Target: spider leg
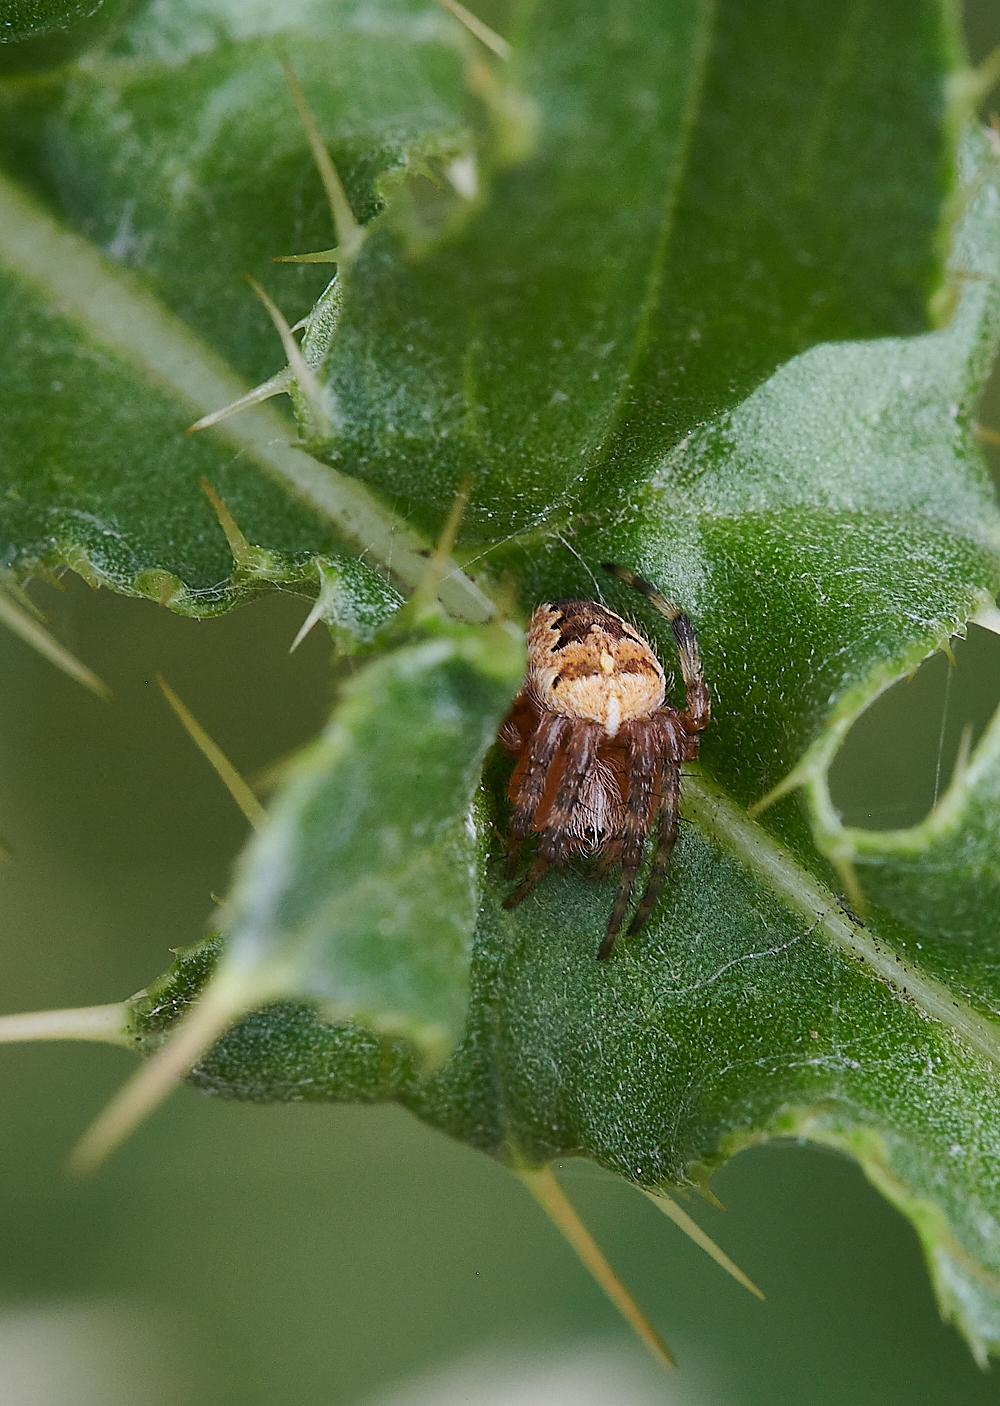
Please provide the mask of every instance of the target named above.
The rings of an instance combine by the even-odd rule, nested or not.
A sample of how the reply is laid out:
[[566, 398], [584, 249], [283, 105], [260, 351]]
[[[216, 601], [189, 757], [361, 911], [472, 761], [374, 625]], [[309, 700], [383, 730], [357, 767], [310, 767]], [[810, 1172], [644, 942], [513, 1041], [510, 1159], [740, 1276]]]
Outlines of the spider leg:
[[508, 911], [519, 905], [534, 889], [545, 871], [549, 866], [548, 861], [542, 858], [536, 858], [532, 863], [523, 881], [504, 899], [502, 907]]
[[505, 874], [506, 878], [512, 878], [516, 869], [521, 843], [530, 830], [544, 792], [550, 767], [559, 751], [565, 733], [569, 726], [569, 719], [549, 712], [543, 716], [528, 746], [526, 768], [518, 786], [508, 830], [508, 853]]
[[703, 730], [710, 722], [710, 699], [707, 685], [703, 677], [700, 657], [691, 622], [685, 612], [679, 610], [671, 623], [677, 646], [686, 693], [686, 711], [690, 727], [696, 732]]
[[632, 725], [628, 735], [629, 751], [628, 771], [629, 785], [623, 824], [622, 869], [606, 931], [597, 955], [599, 961], [608, 958], [626, 915], [643, 856], [645, 837], [649, 827], [649, 811], [660, 761], [659, 754], [662, 744], [656, 728], [648, 723], [637, 723]]
[[621, 860], [621, 854], [616, 852], [610, 845], [600, 856], [589, 871], [587, 877], [592, 880], [599, 881], [608, 878]]
[[639, 865], [625, 863], [622, 869], [615, 895], [608, 925], [597, 954], [597, 960], [604, 960], [609, 956], [619, 933], [630, 902]]
[[573, 724], [572, 734], [565, 749], [566, 764], [557, 789], [555, 800], [540, 832], [539, 857], [551, 864], [559, 864], [566, 858], [572, 838], [571, 816], [576, 807], [581, 785], [595, 762], [599, 743], [605, 732], [598, 722], [578, 721]]
[[[538, 853], [522, 883], [504, 900], [503, 907], [508, 910], [517, 906], [531, 893], [550, 864], [562, 862], [567, 850], [567, 817], [575, 806], [581, 783], [593, 764], [603, 730], [597, 722], [582, 725], [577, 724], [565, 751], [566, 764], [552, 805], [542, 830]], [[539, 795], [543, 793], [548, 771], [541, 776]], [[537, 802], [531, 810], [532, 819], [537, 810]], [[512, 862], [508, 854], [508, 872]], [[520, 837], [515, 836], [515, 843], [520, 844]], [[558, 748], [558, 741], [549, 765]], [[559, 717], [558, 722], [568, 721]], [[512, 819], [511, 832], [515, 828]]]
[[707, 726], [710, 719], [710, 702], [708, 689], [703, 677], [699, 651], [690, 619], [678, 605], [666, 597], [645, 579], [625, 567], [611, 563], [602, 563], [603, 567], [647, 597], [656, 609], [670, 621], [677, 647], [686, 693], [686, 710], [690, 729], [698, 733]]
[[679, 781], [679, 761], [672, 756], [664, 756], [662, 764], [661, 796], [653, 862], [649, 877], [639, 905], [628, 928], [628, 935], [636, 934], [645, 923], [655, 903], [667, 872], [678, 833]]

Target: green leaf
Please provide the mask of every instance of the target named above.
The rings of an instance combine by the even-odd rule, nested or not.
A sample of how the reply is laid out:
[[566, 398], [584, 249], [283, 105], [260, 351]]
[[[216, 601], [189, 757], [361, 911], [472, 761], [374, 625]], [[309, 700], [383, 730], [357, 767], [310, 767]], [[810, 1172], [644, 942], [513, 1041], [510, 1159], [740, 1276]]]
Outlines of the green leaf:
[[[406, 1041], [387, 1039], [356, 1025], [324, 1019], [312, 1003], [283, 1001], [272, 1003], [243, 1017], [213, 1048], [205, 1053], [188, 1080], [207, 1093], [229, 1099], [263, 1103], [276, 1102], [375, 1101], [392, 1096], [416, 1079], [412, 1051]], [[216, 934], [179, 951], [172, 969], [129, 1000], [129, 1035], [149, 1055], [162, 1048], [168, 1034], [214, 974], [225, 945]]]
[[[4, 414], [10, 489], [0, 508], [7, 558], [17, 569], [64, 564], [192, 613], [211, 613], [268, 583], [300, 581], [348, 644], [385, 649], [346, 685], [329, 730], [294, 765], [266, 829], [246, 850], [226, 913], [224, 955], [213, 938], [132, 1003], [132, 1032], [150, 1053], [190, 1006], [245, 1017], [195, 1063], [191, 1080], [220, 1095], [255, 1099], [394, 1098], [448, 1133], [518, 1167], [582, 1153], [647, 1188], [703, 1180], [726, 1156], [764, 1137], [804, 1136], [847, 1150], [919, 1229], [940, 1301], [980, 1357], [1000, 1348], [999, 1031], [996, 1015], [998, 725], [993, 723], [933, 814], [911, 832], [881, 835], [842, 826], [829, 798], [828, 769], [856, 717], [892, 682], [977, 619], [989, 623], [1000, 576], [1000, 515], [974, 439], [974, 412], [1000, 327], [1000, 153], [994, 136], [963, 123], [982, 82], [962, 69], [951, 4], [828, 5], [539, 3], [512, 16], [510, 65], [494, 62], [437, 9], [395, 0], [383, 10], [173, 3], [139, 6], [112, 39], [63, 71], [3, 86], [0, 266], [8, 298]], [[691, 613], [713, 695], [713, 722], [683, 790], [684, 825], [668, 883], [646, 928], [595, 962], [615, 882], [558, 870], [510, 914], [501, 856], [509, 763], [490, 743], [517, 682], [517, 650], [504, 628], [425, 622], [412, 638], [377, 633], [397, 597], [351, 563], [358, 554], [415, 587], [440, 523], [470, 468], [475, 471], [462, 574], [445, 570], [441, 596], [459, 619], [486, 620], [493, 608], [469, 572], [513, 573], [525, 601], [595, 595], [642, 620], [665, 663], [674, 647], [662, 620], [596, 569], [610, 557], [644, 572]], [[258, 406], [192, 442], [179, 430], [283, 369], [276, 337], [237, 279], [246, 268], [270, 288], [290, 321], [309, 313], [302, 349], [326, 396], [333, 437], [289, 447], [283, 420]], [[286, 47], [366, 233], [331, 285], [311, 266], [269, 268], [270, 255], [328, 249], [334, 238], [276, 60]], [[220, 531], [196, 483], [205, 474], [251, 542]], [[311, 433], [302, 386], [292, 386], [303, 440]], [[743, 807], [770, 794], [776, 804], [753, 820]]]
[[478, 475], [472, 522], [485, 539], [548, 520], [559, 507], [613, 503], [625, 486], [645, 476], [651, 457], [677, 442], [694, 424], [735, 403], [790, 356], [822, 340], [919, 331], [939, 272], [933, 244], [953, 156], [942, 114], [941, 53], [953, 40], [939, 5], [824, 6], [659, 4], [637, 0], [610, 23], [603, 0], [571, 7], [535, 6], [523, 14], [515, 32], [514, 84], [527, 90], [538, 112], [538, 138], [528, 161], [498, 171], [488, 145], [480, 160], [492, 197], [432, 252], [414, 256], [404, 220], [382, 222], [344, 277], [344, 306], [325, 369], [341, 418], [336, 460], [369, 481], [410, 498], [416, 512], [442, 512], [471, 464]]
[[69, 3], [65, 0], [5, 0], [0, 17], [0, 43], [12, 43], [43, 35], [66, 28], [78, 21], [93, 14], [100, 8], [102, 0], [77, 0]]
[[[628, 555], [703, 621], [702, 648], [721, 706], [703, 752], [711, 768], [746, 802], [779, 783], [822, 729], [815, 746], [828, 763], [851, 721], [888, 681], [911, 669], [991, 601], [997, 592], [1000, 512], [972, 430], [978, 391], [991, 359], [1000, 315], [1000, 237], [996, 215], [997, 167], [981, 139], [969, 138], [961, 180], [970, 200], [950, 265], [961, 299], [947, 328], [917, 337], [825, 345], [792, 360], [734, 410], [695, 430], [670, 453], [619, 515]], [[574, 545], [584, 558], [594, 559], [597, 533], [584, 529]]]
[[971, 757], [961, 756], [947, 791], [922, 823], [901, 831], [871, 831], [844, 826], [830, 803], [827, 769], [812, 765], [808, 780], [818, 842], [828, 852], [853, 863], [873, 909], [902, 925], [896, 941], [907, 955], [918, 953], [921, 967], [949, 986], [956, 996], [989, 1019], [995, 1019], [1000, 990], [997, 962], [1000, 945], [996, 916], [1000, 885], [998, 834], [1000, 830], [1000, 713], [996, 714]]
[[317, 1000], [328, 1015], [359, 1021], [378, 1033], [408, 1037], [426, 1063], [440, 1063], [461, 1034], [468, 998], [468, 968], [491, 826], [476, 798], [484, 759], [523, 672], [523, 653], [516, 629], [453, 626], [368, 665], [348, 684], [326, 733], [294, 761], [267, 824], [242, 857], [227, 914], [229, 943], [217, 980], [271, 995], [286, 993]]
[[[77, 1145], [70, 1164], [78, 1172], [92, 1170], [236, 1020], [257, 1005], [285, 997], [314, 1001], [328, 1019], [361, 1022], [379, 1039], [403, 1038], [415, 1063], [425, 1071], [441, 1065], [460, 1035], [467, 1005], [471, 942], [481, 898], [490, 827], [479, 793], [483, 761], [523, 674], [524, 654], [518, 630], [498, 622], [490, 627], [446, 625], [430, 613], [413, 643], [403, 645], [360, 671], [346, 688], [326, 732], [293, 762], [270, 814], [238, 864], [234, 891], [226, 907], [227, 948], [198, 1002], [154, 1060], [119, 1092]], [[139, 1035], [158, 1030], [162, 1011], [181, 1004], [168, 979], [138, 997]], [[388, 1044], [378, 1067], [389, 1069], [400, 1058]], [[182, 960], [182, 977], [190, 992], [190, 962]]]
[[[291, 559], [286, 582], [317, 576], [309, 560], [362, 546], [413, 586], [423, 570], [424, 543], [392, 512], [288, 443], [293, 433], [271, 410], [259, 407], [207, 436], [182, 437], [191, 421], [242, 396], [280, 349], [274, 330], [240, 275], [248, 270], [295, 291], [283, 300], [292, 320], [307, 310], [328, 277], [311, 269], [274, 269], [270, 256], [329, 238], [328, 215], [278, 59], [287, 47], [325, 128], [347, 134], [339, 153], [356, 208], [366, 219], [380, 206], [379, 180], [468, 146], [461, 115], [460, 50], [448, 17], [416, 5], [373, 34], [352, 8], [303, 6], [275, 13], [200, 6], [141, 7], [94, 53], [59, 75], [0, 82], [4, 129], [0, 152], [11, 178], [0, 180], [0, 307], [4, 323], [2, 424], [7, 492], [0, 502], [0, 528], [11, 563], [23, 573], [69, 565], [97, 583], [154, 598], [183, 613], [209, 616], [247, 597], [233, 580], [227, 547], [197, 486], [200, 476], [211, 481], [248, 537]], [[87, 239], [74, 238], [12, 179], [19, 178]], [[465, 618], [485, 618], [484, 600], [474, 592]], [[288, 501], [287, 488], [314, 508]]]

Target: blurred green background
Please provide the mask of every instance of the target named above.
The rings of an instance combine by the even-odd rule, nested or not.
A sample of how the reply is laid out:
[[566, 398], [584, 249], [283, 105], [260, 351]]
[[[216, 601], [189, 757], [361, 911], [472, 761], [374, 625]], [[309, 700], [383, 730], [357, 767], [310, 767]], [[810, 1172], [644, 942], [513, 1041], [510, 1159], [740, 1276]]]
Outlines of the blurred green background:
[[[391, 1108], [241, 1107], [179, 1092], [94, 1179], [74, 1185], [61, 1169], [72, 1142], [134, 1065], [127, 1053], [94, 1045], [19, 1045], [0, 1049], [3, 1136], [0, 1217], [0, 1399], [8, 1406], [333, 1406], [348, 1402], [643, 1406], [651, 1402], [745, 1406], [940, 1406], [1000, 1403], [1000, 1377], [979, 1372], [956, 1333], [939, 1322], [914, 1233], [846, 1159], [803, 1146], [774, 1144], [737, 1157], [713, 1182], [729, 1215], [696, 1205], [690, 1209], [769, 1296], [763, 1306], [734, 1284], [636, 1192], [582, 1163], [566, 1163], [559, 1175], [592, 1231], [682, 1363], [681, 1373], [661, 1377], [525, 1192], [504, 1170]], [[219, 621], [194, 624], [145, 603], [92, 593], [73, 577], [64, 592], [34, 588], [56, 634], [114, 688], [110, 707], [89, 696], [7, 633], [0, 634], [0, 835], [13, 856], [0, 870], [3, 1012], [121, 1000], [169, 965], [171, 949], [199, 936], [244, 837], [244, 821], [162, 701], [153, 676], [161, 670], [241, 770], [252, 777], [317, 730], [332, 692], [331, 648], [317, 629], [293, 657], [286, 651], [308, 607], [300, 598], [278, 595]], [[1000, 699], [1000, 639], [973, 629], [952, 671], [941, 655], [882, 698], [855, 728], [832, 776], [835, 800], [850, 823], [892, 828], [919, 820], [946, 784], [964, 724], [980, 731]], [[970, 41], [977, 57], [1000, 35], [998, 8], [993, 0], [969, 9]], [[980, 418], [1000, 430], [1000, 382], [995, 377]]]

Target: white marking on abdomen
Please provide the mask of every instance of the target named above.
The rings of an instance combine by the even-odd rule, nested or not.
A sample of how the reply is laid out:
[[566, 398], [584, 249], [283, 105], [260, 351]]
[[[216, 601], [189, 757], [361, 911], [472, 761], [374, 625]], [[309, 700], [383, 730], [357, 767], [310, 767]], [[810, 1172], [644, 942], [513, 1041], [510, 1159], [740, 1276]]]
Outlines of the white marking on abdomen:
[[621, 720], [621, 711], [620, 702], [617, 691], [610, 691], [604, 723], [604, 726], [608, 736], [612, 738], [616, 736]]

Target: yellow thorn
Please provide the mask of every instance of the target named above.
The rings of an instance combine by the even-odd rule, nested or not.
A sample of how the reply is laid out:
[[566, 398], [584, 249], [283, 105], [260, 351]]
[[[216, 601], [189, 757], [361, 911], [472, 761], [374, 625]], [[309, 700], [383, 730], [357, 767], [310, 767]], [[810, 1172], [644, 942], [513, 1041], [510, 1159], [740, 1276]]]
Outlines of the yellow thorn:
[[450, 13], [476, 38], [501, 59], [506, 61], [510, 59], [513, 51], [511, 45], [472, 13], [457, 0], [438, 0], [442, 7]]
[[235, 563], [239, 567], [248, 557], [252, 549], [246, 537], [239, 528], [225, 504], [209, 481], [203, 477], [199, 480], [201, 488], [210, 502], [227, 539]]
[[710, 1184], [708, 1173], [702, 1170], [697, 1180], [697, 1189], [707, 1203], [722, 1212], [726, 1212], [727, 1208], [716, 1195]]
[[243, 409], [250, 407], [274, 396], [289, 392], [292, 378], [291, 366], [289, 366], [235, 401], [217, 411], [207, 414], [186, 429], [183, 434], [189, 435], [214, 425]]
[[272, 262], [282, 262], [316, 264], [339, 264], [343, 257], [341, 249], [339, 245], [335, 248], [318, 252], [292, 256], [272, 256]]
[[266, 812], [250, 788], [215, 742], [208, 735], [161, 675], [156, 674], [157, 681], [165, 697], [194, 742], [209, 762], [252, 827], [256, 830], [262, 829], [267, 817]]
[[469, 500], [474, 482], [474, 475], [470, 474], [460, 484], [444, 527], [434, 551], [428, 561], [427, 567], [409, 603], [410, 613], [415, 619], [432, 606], [437, 597], [441, 579], [446, 568]]
[[498, 623], [503, 623], [511, 619], [516, 609], [519, 591], [517, 578], [510, 571], [505, 571], [501, 577], [496, 597], [496, 614], [495, 618]]
[[313, 157], [325, 189], [338, 239], [338, 248], [342, 260], [349, 260], [357, 254], [364, 240], [364, 231], [355, 218], [335, 166], [323, 141], [316, 122], [287, 55], [281, 55], [281, 61], [294, 103], [311, 149]]
[[467, 507], [475, 479], [474, 475], [470, 473], [461, 481], [432, 560], [437, 559], [443, 568], [453, 547]]
[[311, 609], [289, 648], [289, 653], [294, 652], [315, 626], [322, 618], [322, 603], [318, 599]]
[[[428, 180], [439, 192], [444, 193], [445, 187], [424, 160], [415, 161], [411, 169], [414, 176], [419, 176]], [[463, 158], [455, 158], [460, 161]], [[470, 157], [473, 161], [475, 157]]]
[[800, 776], [798, 769], [794, 769], [762, 797], [748, 808], [748, 814], [749, 818], [755, 818], [771, 806], [804, 783], [804, 778]]
[[613, 1270], [563, 1191], [550, 1167], [539, 1169], [515, 1168], [515, 1173], [566, 1238], [580, 1259], [615, 1306], [662, 1366], [677, 1366], [676, 1361], [633, 1298]]
[[168, 1095], [204, 1053], [224, 1033], [243, 1007], [222, 989], [210, 986], [198, 1004], [181, 1019], [167, 1043], [125, 1084], [89, 1127], [72, 1152], [66, 1169], [73, 1175], [85, 1175], [95, 1170]]
[[828, 854], [828, 856], [840, 879], [844, 895], [855, 914], [863, 921], [867, 918], [869, 910], [867, 900], [859, 881], [851, 858], [845, 853]]
[[325, 407], [322, 390], [312, 370], [307, 364], [286, 320], [276, 305], [263, 288], [250, 274], [244, 274], [246, 280], [265, 307], [282, 341], [292, 375], [306, 399], [316, 422], [315, 428], [318, 438], [325, 439], [332, 438], [332, 427]]
[[112, 694], [107, 685], [63, 646], [30, 614], [0, 588], [0, 621], [57, 667], [106, 701], [110, 701]]
[[647, 1197], [719, 1265], [750, 1292], [763, 1301], [766, 1297], [762, 1292], [715, 1243], [687, 1213], [665, 1192], [640, 1188]]
[[0, 1043], [11, 1043], [24, 1041], [76, 1039], [131, 1046], [134, 1040], [127, 1032], [129, 1009], [126, 1002], [99, 1006], [21, 1013], [0, 1017]]
[[[18, 582], [12, 571], [0, 569], [0, 589], [8, 594], [15, 602], [19, 604], [34, 618], [43, 624], [48, 624], [48, 618], [45, 614], [32, 599], [23, 585]], [[61, 582], [53, 577], [48, 582], [61, 591], [66, 591]]]

